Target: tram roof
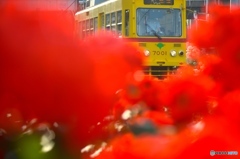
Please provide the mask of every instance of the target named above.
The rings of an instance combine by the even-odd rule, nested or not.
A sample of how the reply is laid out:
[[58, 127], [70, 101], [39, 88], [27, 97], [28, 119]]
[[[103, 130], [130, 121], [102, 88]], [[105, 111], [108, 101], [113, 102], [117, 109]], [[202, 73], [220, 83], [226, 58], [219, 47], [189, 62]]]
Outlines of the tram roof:
[[117, 0], [109, 0], [105, 2], [103, 2], [101, 3], [96, 5], [82, 10], [77, 12], [75, 15], [76, 15], [89, 11], [98, 7], [106, 5], [116, 1], [119, 1]]

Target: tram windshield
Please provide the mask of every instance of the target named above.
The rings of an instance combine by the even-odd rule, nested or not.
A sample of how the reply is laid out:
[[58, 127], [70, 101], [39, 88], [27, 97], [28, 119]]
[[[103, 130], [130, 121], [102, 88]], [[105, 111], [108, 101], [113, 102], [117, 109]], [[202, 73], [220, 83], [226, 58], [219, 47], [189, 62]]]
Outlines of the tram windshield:
[[146, 8], [138, 8], [137, 11], [137, 35], [140, 36], [155, 36], [157, 35], [161, 37], [180, 37], [182, 34], [182, 20], [181, 11], [180, 9], [156, 8], [150, 8], [152, 9]]

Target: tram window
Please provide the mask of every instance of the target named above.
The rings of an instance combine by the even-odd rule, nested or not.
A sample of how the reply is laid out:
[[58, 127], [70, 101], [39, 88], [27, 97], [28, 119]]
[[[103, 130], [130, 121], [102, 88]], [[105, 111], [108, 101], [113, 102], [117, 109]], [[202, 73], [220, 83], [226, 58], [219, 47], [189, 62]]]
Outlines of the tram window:
[[158, 34], [162, 37], [180, 37], [182, 34], [182, 19], [181, 10], [179, 9], [171, 9], [171, 10], [163, 8], [150, 8], [152, 9], [144, 8], [139, 8], [136, 15], [137, 21], [137, 35], [140, 36], [157, 36], [154, 34]]
[[114, 25], [115, 26], [111, 26], [111, 30], [115, 32], [116, 32], [116, 26]]
[[117, 22], [118, 24], [122, 23], [122, 13], [123, 12], [119, 11], [117, 13]]
[[92, 30], [90, 30], [89, 35], [94, 35], [94, 31]]
[[90, 28], [90, 20], [87, 20], [86, 23], [86, 29], [89, 30]]
[[93, 19], [90, 19], [90, 30], [89, 34], [92, 35], [93, 35]]
[[81, 37], [82, 31], [82, 22], [79, 22], [79, 30], [78, 31], [79, 37]]
[[83, 21], [82, 24], [82, 30], [85, 30], [86, 28], [85, 21]]
[[125, 36], [129, 36], [129, 10], [125, 10]]
[[90, 29], [93, 29], [93, 19], [90, 19]]
[[85, 37], [85, 31], [82, 31], [82, 39], [86, 38]]
[[106, 27], [110, 26], [110, 14], [106, 14]]
[[85, 37], [86, 25], [85, 21], [82, 21], [82, 31], [81, 29], [82, 38], [84, 38]]
[[118, 24], [117, 27], [117, 31], [118, 35], [121, 35], [122, 33], [122, 24]]
[[96, 32], [98, 27], [98, 18], [96, 16], [94, 19], [94, 32]]
[[181, 23], [181, 12], [180, 12], [176, 14], [176, 22], [177, 20], [176, 27], [176, 35], [181, 36], [181, 32], [182, 28]]
[[103, 30], [104, 28], [104, 13], [101, 13], [100, 16], [100, 20], [101, 24], [100, 25]]
[[89, 30], [90, 28], [90, 20], [86, 20], [86, 34], [84, 35], [88, 36], [90, 32]]
[[79, 22], [78, 28], [79, 26], [79, 31], [82, 31], [82, 22]]
[[122, 11], [118, 11], [117, 14], [117, 29], [116, 27], [118, 35], [121, 36], [122, 34]]
[[111, 25], [115, 25], [116, 21], [116, 13], [114, 12], [115, 13], [111, 13]]

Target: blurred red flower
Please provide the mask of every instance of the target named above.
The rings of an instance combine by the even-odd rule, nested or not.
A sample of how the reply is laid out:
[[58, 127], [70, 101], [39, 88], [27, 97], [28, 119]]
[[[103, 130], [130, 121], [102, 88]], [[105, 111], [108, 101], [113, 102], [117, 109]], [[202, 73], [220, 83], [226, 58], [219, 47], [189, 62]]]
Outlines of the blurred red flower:
[[234, 156], [219, 155], [211, 156], [210, 153], [211, 150], [218, 151], [238, 151], [239, 153], [240, 148], [240, 144], [238, 144], [240, 139], [238, 133], [239, 135], [239, 130], [237, 130], [236, 125], [230, 123], [224, 119], [225, 118], [215, 116], [211, 116], [206, 118], [195, 124], [186, 131], [186, 134], [192, 135], [192, 140], [191, 144], [187, 145], [186, 146], [180, 154], [178, 154], [176, 158], [193, 158], [200, 159], [204, 158], [209, 159], [214, 157], [217, 158], [238, 158], [238, 155]]
[[145, 76], [142, 72], [142, 78], [137, 80], [135, 79], [133, 79], [127, 84], [122, 93], [122, 98], [124, 98], [131, 103], [134, 104], [141, 102], [145, 104], [148, 109], [157, 110], [161, 110], [161, 107], [162, 105], [160, 100], [159, 97], [161, 94], [162, 90], [166, 89], [165, 88], [165, 83], [162, 81], [156, 80], [153, 76], [152, 78]]
[[[233, 40], [237, 37], [239, 37], [238, 26], [240, 21], [239, 21], [238, 17], [240, 13], [239, 10], [232, 10], [231, 13], [228, 6], [211, 5], [210, 7], [209, 5], [209, 16], [208, 20], [204, 21], [198, 21], [190, 32], [190, 37], [189, 41], [193, 44], [199, 48], [206, 48], [216, 47], [218, 50], [218, 47], [224, 47], [225, 43], [229, 41], [235, 42], [234, 43], [238, 41], [232, 41]], [[232, 48], [227, 48], [230, 49]]]
[[[145, 77], [142, 70], [143, 55], [141, 49], [125, 40], [117, 38], [107, 33], [100, 33], [93, 37], [89, 37], [82, 41], [76, 41], [73, 31], [74, 26], [73, 19], [67, 12], [51, 11], [25, 11], [11, 5], [6, 5], [0, 14], [0, 105], [0, 137], [3, 133], [12, 136], [23, 133], [26, 126], [32, 119], [38, 119], [40, 123], [48, 123], [49, 128], [53, 124], [56, 132], [60, 132], [66, 144], [66, 148], [74, 154], [79, 155], [79, 148], [97, 140], [102, 145], [89, 157], [95, 157], [99, 159], [123, 159], [196, 158], [212, 158], [209, 154], [211, 150], [220, 151], [240, 151], [239, 124], [240, 107], [239, 109], [240, 86], [239, 81], [240, 73], [236, 70], [239, 66], [239, 39], [240, 10], [230, 11], [224, 7], [210, 7], [211, 15], [209, 21], [199, 22], [197, 30], [193, 30], [189, 41], [199, 48], [209, 50], [213, 48], [213, 52], [203, 55], [199, 52], [188, 57], [198, 61], [197, 65], [191, 66], [184, 66], [176, 71], [175, 76], [164, 81], [157, 81], [153, 78]], [[123, 114], [128, 108], [130, 114], [127, 119], [122, 119]], [[119, 125], [123, 127], [123, 131], [118, 131]], [[36, 129], [37, 124], [32, 128]]]
[[106, 148], [97, 158], [98, 159], [120, 159], [124, 158], [129, 159], [147, 159], [152, 158], [150, 159], [169, 158], [174, 158], [178, 153], [182, 151], [182, 149], [185, 145], [189, 144], [189, 140], [187, 136], [181, 136], [181, 139], [179, 135], [173, 136], [166, 136], [150, 135], [146, 135], [138, 137], [136, 137], [130, 134], [126, 134], [112, 141]]
[[210, 67], [212, 75], [223, 85], [223, 90], [230, 91], [236, 88], [240, 87], [238, 80], [240, 76], [239, 71], [235, 71], [239, 66], [239, 40], [240, 35], [239, 30], [240, 20], [239, 18], [240, 14], [240, 10], [229, 10], [229, 7], [225, 6], [210, 6], [210, 11], [209, 9], [210, 16], [208, 21], [201, 22], [197, 23], [197, 29], [191, 30], [191, 36], [190, 41], [199, 48], [207, 49], [211, 48], [215, 50], [214, 52], [218, 55], [220, 59], [219, 63], [213, 66], [213, 68]]
[[166, 92], [162, 92], [162, 96], [161, 97], [163, 105], [170, 109], [170, 113], [173, 118], [176, 122], [181, 121], [191, 121], [194, 114], [206, 114], [208, 111], [208, 106], [207, 102], [209, 98], [211, 95], [211, 93], [215, 86], [215, 83], [209, 78], [205, 76], [196, 76], [187, 74], [186, 76], [182, 76], [179, 78], [172, 79], [167, 82], [167, 87]]
[[239, 124], [240, 122], [240, 90], [236, 90], [225, 94], [219, 101], [217, 109], [219, 110], [217, 112], [224, 116], [226, 120], [227, 120], [231, 123], [234, 123]]
[[[107, 34], [100, 34], [79, 43], [74, 40], [72, 17], [69, 17], [67, 13], [59, 11], [29, 11], [19, 10], [13, 7], [5, 7], [0, 14], [0, 28], [1, 32], [0, 41], [0, 77], [0, 104], [1, 102], [0, 114], [4, 114], [9, 109], [18, 110], [21, 115], [23, 121], [28, 121], [34, 118], [51, 123], [57, 122], [65, 134], [70, 145], [80, 145], [82, 146], [101, 135], [100, 130], [93, 135], [88, 134], [88, 130], [110, 113], [110, 109], [115, 101], [115, 92], [124, 86], [127, 80], [129, 72], [131, 74], [140, 69], [142, 65], [143, 56], [138, 48], [126, 42], [122, 39], [118, 39]], [[2, 120], [0, 127], [4, 127], [8, 124], [6, 120]]]
[[143, 117], [149, 118], [150, 119], [155, 123], [158, 125], [172, 125], [174, 122], [172, 118], [171, 119], [170, 115], [165, 112], [155, 111], [145, 111], [147, 112], [143, 113]]

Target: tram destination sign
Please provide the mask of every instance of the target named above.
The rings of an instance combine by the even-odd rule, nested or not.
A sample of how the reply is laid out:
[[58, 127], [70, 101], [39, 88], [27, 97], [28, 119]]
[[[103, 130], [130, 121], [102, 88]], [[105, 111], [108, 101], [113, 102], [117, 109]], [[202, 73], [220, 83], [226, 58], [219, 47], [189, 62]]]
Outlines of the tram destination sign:
[[159, 5], [173, 5], [174, 4], [174, 0], [144, 0], [144, 4], [147, 5], [152, 5], [150, 4]]

